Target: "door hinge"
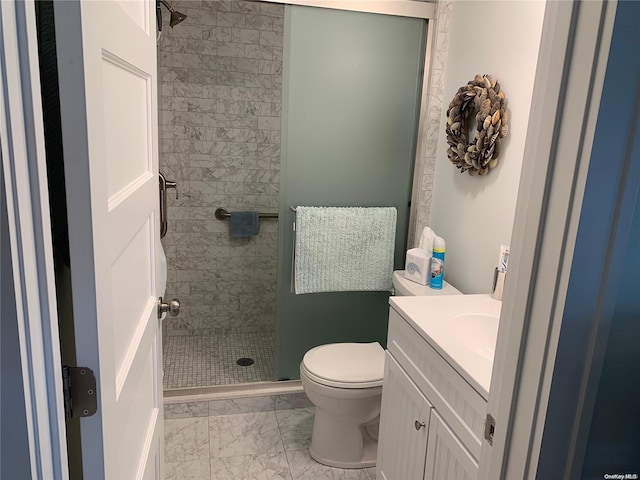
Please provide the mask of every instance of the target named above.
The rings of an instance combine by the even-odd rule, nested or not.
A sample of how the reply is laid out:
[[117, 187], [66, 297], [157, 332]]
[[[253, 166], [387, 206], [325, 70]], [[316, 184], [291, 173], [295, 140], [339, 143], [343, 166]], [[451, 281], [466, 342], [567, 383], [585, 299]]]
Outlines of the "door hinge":
[[491, 447], [493, 443], [494, 434], [495, 430], [495, 419], [488, 412], [485, 421], [484, 437], [490, 445]]
[[63, 366], [63, 384], [65, 415], [65, 419], [85, 417], [94, 415], [97, 411], [96, 380], [92, 370], [85, 367], [77, 367]]

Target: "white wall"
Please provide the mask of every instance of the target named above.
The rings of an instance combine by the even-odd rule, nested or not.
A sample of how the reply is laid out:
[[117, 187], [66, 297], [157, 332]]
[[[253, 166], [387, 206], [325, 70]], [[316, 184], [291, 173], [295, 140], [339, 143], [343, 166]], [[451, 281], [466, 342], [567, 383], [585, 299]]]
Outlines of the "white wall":
[[447, 145], [443, 121], [439, 138], [431, 216], [431, 227], [446, 240], [445, 278], [465, 293], [486, 293], [490, 290], [500, 244], [510, 244], [517, 194], [543, 21], [545, 1], [454, 1], [449, 33], [450, 45], [445, 76], [443, 118], [446, 114], [446, 108], [460, 86], [464, 85], [478, 73], [495, 75], [508, 97], [510, 118], [509, 133], [502, 142], [498, 166], [485, 177], [472, 177], [468, 174], [461, 174], [449, 161], [446, 154]]

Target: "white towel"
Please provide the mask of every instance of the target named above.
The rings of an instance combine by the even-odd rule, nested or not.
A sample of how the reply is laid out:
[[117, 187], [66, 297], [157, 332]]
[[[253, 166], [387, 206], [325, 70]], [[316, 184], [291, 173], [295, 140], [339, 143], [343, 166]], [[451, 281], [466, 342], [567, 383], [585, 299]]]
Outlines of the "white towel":
[[392, 290], [392, 281], [397, 210], [393, 207], [296, 207], [296, 235], [294, 260], [295, 294], [309, 293], [347, 291], [377, 291]]

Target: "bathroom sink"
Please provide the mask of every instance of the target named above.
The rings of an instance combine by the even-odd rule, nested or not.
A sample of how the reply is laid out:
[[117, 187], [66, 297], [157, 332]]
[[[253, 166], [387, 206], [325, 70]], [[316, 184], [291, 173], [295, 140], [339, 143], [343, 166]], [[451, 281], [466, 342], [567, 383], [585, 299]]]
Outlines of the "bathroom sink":
[[445, 325], [449, 332], [452, 338], [459, 342], [471, 351], [487, 359], [492, 360], [494, 356], [498, 327], [499, 317], [494, 315], [484, 314], [462, 314], [448, 320]]
[[423, 297], [391, 297], [390, 302], [392, 306], [413, 328], [485, 398], [488, 396], [500, 315], [501, 302], [493, 299], [488, 295], [459, 295], [455, 296]]

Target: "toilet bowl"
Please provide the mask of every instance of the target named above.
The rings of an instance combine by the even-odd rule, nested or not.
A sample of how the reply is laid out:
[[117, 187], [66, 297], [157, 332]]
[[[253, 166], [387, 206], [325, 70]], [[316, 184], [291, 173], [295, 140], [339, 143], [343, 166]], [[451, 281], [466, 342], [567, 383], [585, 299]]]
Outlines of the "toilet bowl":
[[310, 456], [320, 463], [334, 467], [347, 468], [363, 468], [375, 465], [377, 446], [377, 439], [384, 370], [384, 350], [378, 342], [372, 343], [340, 343], [317, 346], [306, 353], [300, 367], [301, 379], [305, 393], [316, 408], [310, 451]]
[[[305, 354], [300, 366], [300, 372], [303, 389], [316, 408], [310, 451], [311, 457], [320, 463], [338, 468], [367, 468], [375, 465], [385, 357], [384, 350], [378, 342], [370, 343], [339, 343], [316, 346]], [[393, 277], [395, 295], [449, 295], [462, 294], [445, 281], [440, 291], [423, 286], [404, 278], [404, 271], [395, 271]]]

